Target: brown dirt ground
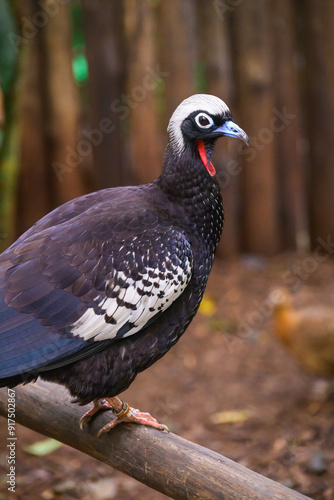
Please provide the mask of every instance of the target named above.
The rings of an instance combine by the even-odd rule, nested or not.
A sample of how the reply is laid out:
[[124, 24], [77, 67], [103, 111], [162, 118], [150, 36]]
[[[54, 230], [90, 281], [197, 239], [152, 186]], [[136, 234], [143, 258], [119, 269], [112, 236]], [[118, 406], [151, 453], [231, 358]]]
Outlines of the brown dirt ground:
[[[181, 340], [164, 358], [138, 377], [132, 386], [122, 397], [133, 406], [152, 413], [161, 423], [166, 423], [173, 432], [222, 454], [249, 468], [299, 491], [317, 500], [334, 499], [334, 397], [329, 395], [326, 383], [304, 372], [273, 337], [271, 319], [272, 303], [268, 297], [270, 290], [283, 284], [300, 285], [294, 300], [297, 305], [321, 303], [333, 304], [334, 262], [329, 260], [321, 263], [313, 256], [291, 254], [269, 259], [244, 257], [238, 260], [216, 263], [206, 291], [204, 307]], [[44, 437], [18, 425], [17, 472], [17, 498], [27, 500], [40, 498], [46, 500], [112, 500], [161, 500], [167, 497], [108, 467], [66, 446], [44, 457], [29, 456], [22, 448]], [[0, 447], [0, 499], [15, 497], [6, 491], [6, 450]], [[213, 423], [212, 415], [235, 409], [237, 417], [246, 417], [243, 422]], [[0, 430], [1, 443], [5, 443], [6, 421], [2, 420]], [[302, 269], [302, 278], [297, 276]]]

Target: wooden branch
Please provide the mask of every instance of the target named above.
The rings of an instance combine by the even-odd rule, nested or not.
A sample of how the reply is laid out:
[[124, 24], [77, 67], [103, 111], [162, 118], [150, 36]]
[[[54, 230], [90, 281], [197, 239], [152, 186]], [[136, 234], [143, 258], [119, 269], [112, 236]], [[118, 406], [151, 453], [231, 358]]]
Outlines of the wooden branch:
[[[181, 438], [174, 434], [161, 432], [154, 429], [134, 424], [122, 424], [100, 438], [96, 438], [97, 431], [113, 417], [111, 412], [101, 412], [83, 432], [79, 429], [78, 420], [89, 407], [80, 407], [70, 402], [70, 397], [65, 389], [54, 384], [39, 382], [15, 389], [16, 422], [21, 424], [47, 436], [52, 437], [85, 453], [127, 474], [172, 498], [180, 500], [235, 500], [250, 499], [265, 500], [269, 498], [275, 500], [295, 500], [308, 498], [252, 471], [210, 450]], [[0, 415], [7, 417], [8, 390], [4, 387], [0, 392]]]

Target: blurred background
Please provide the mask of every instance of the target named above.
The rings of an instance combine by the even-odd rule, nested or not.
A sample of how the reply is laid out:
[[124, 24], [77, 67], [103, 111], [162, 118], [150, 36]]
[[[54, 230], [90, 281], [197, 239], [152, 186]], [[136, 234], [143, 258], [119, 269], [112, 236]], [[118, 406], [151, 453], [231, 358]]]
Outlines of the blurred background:
[[221, 252], [227, 255], [243, 252], [271, 255], [283, 250], [314, 248], [318, 239], [334, 233], [333, 209], [334, 171], [332, 164], [334, 148], [334, 41], [334, 1], [298, 0], [269, 1], [265, 0], [170, 0], [77, 1], [63, 0], [1, 0], [0, 5], [0, 80], [4, 103], [1, 119], [0, 235], [3, 248], [39, 218], [56, 206], [85, 192], [110, 186], [147, 182], [159, 175], [167, 139], [166, 128], [171, 113], [184, 98], [196, 92], [213, 93], [227, 102], [238, 124], [247, 131], [251, 141], [249, 150], [230, 140], [221, 141], [214, 160], [225, 198], [226, 224]]
[[[81, 194], [110, 186], [145, 183], [160, 175], [169, 119], [177, 104], [195, 92], [213, 93], [228, 103], [235, 121], [249, 134], [250, 148], [232, 139], [219, 140], [213, 160], [222, 189], [226, 221], [215, 269], [201, 308], [190, 330], [169, 354], [140, 377], [125, 397], [132, 405], [153, 414], [174, 431], [318, 500], [334, 499], [334, 399], [327, 382], [297, 365], [272, 335], [275, 330], [271, 319], [276, 306], [271, 291], [283, 285], [295, 293], [288, 314], [294, 318], [294, 308], [300, 308], [295, 330], [308, 336], [308, 315], [302, 309], [312, 303], [318, 320], [312, 331], [323, 332], [329, 316], [319, 310], [325, 304], [332, 309], [334, 269], [331, 257], [334, 250], [334, 0], [0, 0], [0, 250], [4, 250], [15, 238], [53, 208]], [[28, 447], [44, 437], [20, 427], [18, 498], [154, 500], [167, 498], [68, 448]], [[331, 359], [334, 377], [334, 325], [322, 343]], [[6, 498], [5, 470], [0, 478], [0, 498]]]

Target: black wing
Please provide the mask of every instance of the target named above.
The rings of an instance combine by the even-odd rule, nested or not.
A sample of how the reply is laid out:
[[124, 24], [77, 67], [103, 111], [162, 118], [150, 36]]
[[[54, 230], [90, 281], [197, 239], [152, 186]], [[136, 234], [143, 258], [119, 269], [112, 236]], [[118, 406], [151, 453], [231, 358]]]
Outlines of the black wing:
[[171, 226], [170, 222], [159, 218], [159, 214], [146, 200], [143, 188], [117, 188], [82, 197], [61, 207], [41, 220], [0, 256], [0, 378], [4, 379], [23, 373], [38, 372], [67, 364], [92, 354], [120, 338], [134, 334], [142, 329], [164, 311], [183, 291], [189, 282], [192, 272], [192, 255], [189, 243], [181, 232]]

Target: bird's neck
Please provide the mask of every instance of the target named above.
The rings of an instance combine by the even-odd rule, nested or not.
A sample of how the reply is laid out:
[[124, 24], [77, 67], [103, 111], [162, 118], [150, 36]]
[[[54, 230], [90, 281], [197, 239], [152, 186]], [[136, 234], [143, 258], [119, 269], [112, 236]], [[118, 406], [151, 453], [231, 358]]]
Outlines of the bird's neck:
[[197, 229], [203, 236], [206, 240], [210, 238], [215, 251], [221, 235], [223, 220], [223, 214], [222, 199], [219, 185], [215, 177], [211, 176], [207, 171], [196, 149], [188, 147], [180, 154], [175, 154], [170, 143], [165, 150], [163, 172], [156, 182], [171, 202], [181, 205], [186, 212], [191, 223], [195, 225]]
[[189, 146], [180, 153], [175, 151], [173, 145], [169, 143], [165, 151], [163, 168], [162, 173], [157, 181], [160, 188], [172, 198], [176, 201], [185, 200], [189, 198], [193, 199], [198, 197], [202, 198], [213, 190], [221, 193], [216, 179], [209, 174], [204, 166], [196, 147]]

